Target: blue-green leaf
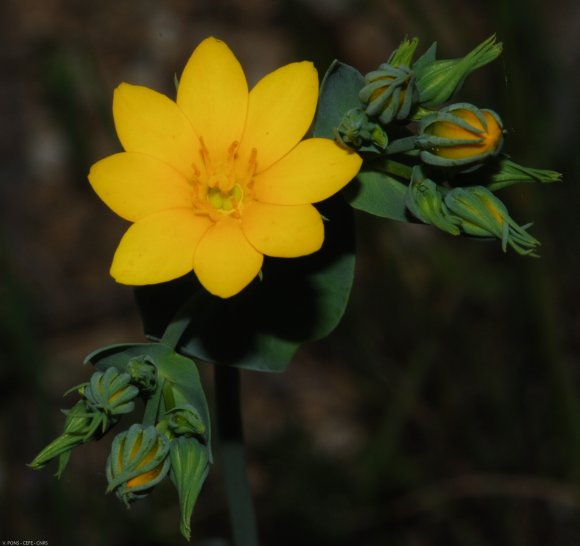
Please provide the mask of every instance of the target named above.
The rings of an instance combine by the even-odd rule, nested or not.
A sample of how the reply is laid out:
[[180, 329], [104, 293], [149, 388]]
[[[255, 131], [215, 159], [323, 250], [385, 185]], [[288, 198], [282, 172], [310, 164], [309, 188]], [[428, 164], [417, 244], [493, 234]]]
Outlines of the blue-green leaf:
[[373, 171], [360, 172], [354, 181], [350, 183], [343, 193], [347, 200], [353, 208], [381, 217], [402, 221], [409, 221], [406, 210], [405, 199], [407, 188], [402, 182], [386, 174]]
[[113, 366], [122, 372], [127, 371], [127, 366], [130, 360], [137, 357], [148, 356], [157, 368], [158, 380], [170, 385], [173, 389], [176, 405], [191, 404], [198, 412], [208, 432], [211, 430], [211, 425], [209, 411], [205, 395], [197, 367], [192, 360], [177, 353], [171, 348], [161, 343], [146, 343], [142, 344], [121, 344], [108, 346], [93, 352], [85, 358], [85, 363], [91, 363], [101, 371]]
[[339, 196], [317, 206], [327, 221], [325, 225], [325, 241], [321, 250], [309, 256], [293, 259], [265, 258], [261, 280], [257, 279], [239, 294], [229, 299], [221, 299], [206, 292], [191, 275], [163, 285], [137, 288], [136, 293], [147, 336], [160, 340], [165, 329], [185, 301], [194, 297], [188, 326], [178, 345], [179, 351], [198, 359], [254, 370], [279, 372], [285, 369], [302, 343], [327, 336], [337, 326], [345, 310], [354, 276], [354, 226], [352, 210]]
[[345, 113], [354, 108], [359, 108], [363, 106], [358, 97], [359, 91], [365, 84], [364, 78], [356, 69], [351, 66], [335, 60], [328, 69], [322, 81], [318, 107], [312, 131], [314, 137], [335, 138], [334, 131], [339, 125]]

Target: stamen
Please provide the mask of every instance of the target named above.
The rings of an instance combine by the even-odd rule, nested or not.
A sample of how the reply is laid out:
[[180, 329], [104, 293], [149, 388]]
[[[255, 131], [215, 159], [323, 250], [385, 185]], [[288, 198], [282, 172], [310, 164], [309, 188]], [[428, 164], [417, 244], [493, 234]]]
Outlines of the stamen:
[[228, 151], [228, 161], [231, 163], [235, 160], [237, 151], [239, 147], [239, 142], [237, 141], [233, 141], [231, 145], [229, 146]]
[[202, 157], [202, 160], [206, 170], [206, 173], [211, 172], [212, 168], [211, 161], [209, 152], [204, 142], [203, 137], [200, 137], [199, 140], [201, 148], [200, 149], [200, 153]]
[[242, 187], [250, 188], [253, 183], [253, 178], [255, 173], [257, 169], [257, 148], [252, 148], [250, 156], [248, 163], [248, 167], [244, 177], [240, 183]]

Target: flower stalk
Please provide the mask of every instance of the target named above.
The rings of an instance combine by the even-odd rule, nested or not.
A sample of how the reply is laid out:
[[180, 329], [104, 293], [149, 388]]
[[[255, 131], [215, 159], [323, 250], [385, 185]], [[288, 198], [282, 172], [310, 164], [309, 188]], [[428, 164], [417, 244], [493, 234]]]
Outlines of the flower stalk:
[[234, 542], [234, 546], [259, 546], [255, 511], [248, 477], [244, 450], [243, 429], [241, 415], [240, 392], [240, 374], [237, 368], [225, 365], [216, 365], [215, 370], [215, 377], [217, 428], [222, 456], [225, 482]]

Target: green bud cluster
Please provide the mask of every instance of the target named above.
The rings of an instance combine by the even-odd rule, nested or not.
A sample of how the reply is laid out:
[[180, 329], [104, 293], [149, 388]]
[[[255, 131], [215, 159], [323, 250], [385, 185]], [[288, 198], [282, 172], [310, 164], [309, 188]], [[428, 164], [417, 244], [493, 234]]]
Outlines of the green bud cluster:
[[64, 411], [66, 416], [63, 432], [40, 452], [29, 465], [35, 469], [41, 468], [54, 459], [58, 460], [57, 476], [61, 476], [75, 447], [101, 438], [127, 414], [134, 412], [137, 398], [142, 398], [145, 403], [142, 422], [134, 424], [114, 437], [106, 464], [107, 492], [113, 492], [126, 506], [147, 495], [168, 475], [177, 490], [181, 512], [180, 528], [183, 535], [190, 539], [190, 521], [197, 497], [208, 473], [211, 460], [211, 450], [209, 446], [209, 419], [205, 399], [195, 363], [176, 353], [171, 347], [157, 344], [131, 346], [114, 346], [95, 351], [86, 360], [100, 367], [92, 374], [87, 382], [69, 390], [66, 394], [76, 391], [80, 398], [71, 409]]
[[[534, 256], [538, 241], [527, 232], [529, 225], [521, 227], [510, 217], [505, 206], [492, 192], [517, 183], [534, 182], [553, 182], [561, 178], [558, 172], [522, 167], [501, 154], [505, 133], [500, 116], [492, 110], [464, 102], [448, 103], [460, 90], [466, 79], [476, 70], [496, 59], [502, 53], [502, 45], [492, 35], [463, 57], [451, 59], [437, 59], [437, 43], [432, 44], [418, 59], [414, 59], [419, 42], [417, 38], [403, 40], [395, 51], [376, 69], [359, 78], [358, 100], [361, 106], [345, 112], [336, 131], [337, 141], [361, 154], [365, 162], [362, 170], [377, 171], [387, 176], [386, 185], [399, 180], [406, 188], [393, 196], [404, 194], [403, 208], [419, 221], [436, 227], [450, 234], [499, 238], [504, 252], [509, 246], [521, 254]], [[395, 208], [383, 207], [387, 211]]]
[[340, 143], [347, 147], [354, 148], [360, 151], [370, 151], [375, 150], [382, 151], [386, 149], [388, 144], [388, 138], [385, 129], [378, 123], [370, 119], [362, 109], [358, 108], [349, 110], [343, 117], [339, 126], [336, 132], [336, 136]]
[[413, 215], [424, 223], [433, 225], [453, 235], [462, 234], [486, 238], [493, 237], [500, 240], [505, 252], [508, 245], [521, 255], [538, 256], [535, 252], [540, 243], [526, 231], [531, 224], [520, 226], [512, 219], [505, 205], [487, 188], [480, 186], [473, 186], [448, 190], [442, 188], [426, 177], [420, 167], [416, 167], [406, 195], [406, 205]]
[[69, 410], [62, 411], [66, 416], [63, 433], [45, 447], [34, 459], [29, 466], [35, 469], [41, 468], [55, 458], [59, 458], [57, 477], [62, 474], [70, 457], [70, 451], [77, 446], [98, 439], [117, 423], [121, 415], [129, 413], [135, 408], [134, 400], [139, 394], [139, 389], [131, 383], [131, 378], [129, 374], [119, 371], [113, 367], [109, 367], [105, 372], [97, 371], [93, 373], [88, 383], [83, 384], [76, 388], [82, 398]]

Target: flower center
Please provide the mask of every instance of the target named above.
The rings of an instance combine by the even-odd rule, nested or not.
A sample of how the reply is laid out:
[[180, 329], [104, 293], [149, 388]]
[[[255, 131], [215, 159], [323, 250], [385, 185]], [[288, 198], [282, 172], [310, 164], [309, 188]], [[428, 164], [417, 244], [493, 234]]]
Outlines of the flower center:
[[225, 212], [230, 212], [237, 208], [240, 202], [242, 201], [244, 194], [243, 190], [240, 185], [235, 183], [231, 191], [225, 193], [218, 187], [210, 187], [207, 193], [207, 200], [214, 209]]
[[212, 220], [217, 221], [227, 215], [239, 218], [244, 203], [248, 201], [251, 196], [251, 189], [257, 164], [256, 160], [257, 154], [256, 149], [253, 149], [247, 165], [242, 169], [237, 162], [238, 158], [237, 153], [239, 145], [236, 140], [230, 145], [224, 158], [212, 158], [202, 139], [200, 139], [201, 147], [201, 162], [200, 169], [194, 164], [193, 193], [193, 205], [195, 213], [207, 215]]

